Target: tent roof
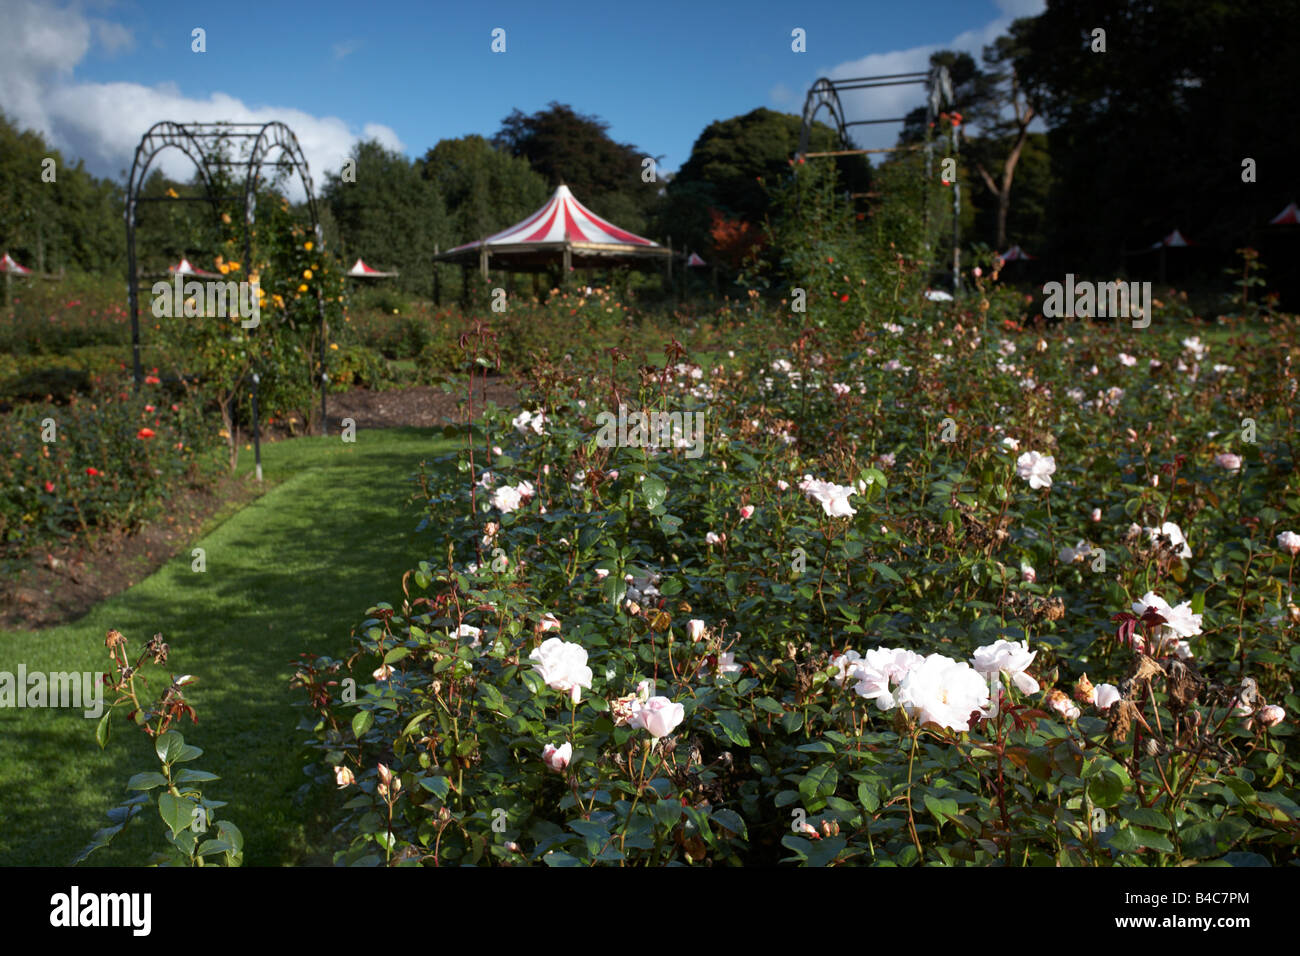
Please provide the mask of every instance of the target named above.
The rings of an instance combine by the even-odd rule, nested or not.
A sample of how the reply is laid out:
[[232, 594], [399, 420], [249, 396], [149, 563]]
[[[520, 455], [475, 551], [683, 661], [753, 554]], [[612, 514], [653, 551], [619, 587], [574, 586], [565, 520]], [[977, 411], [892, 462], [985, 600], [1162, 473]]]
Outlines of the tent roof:
[[491, 256], [507, 256], [523, 265], [537, 265], [554, 261], [555, 253], [568, 249], [574, 259], [597, 260], [596, 264], [649, 256], [669, 256], [669, 250], [650, 240], [622, 229], [592, 212], [576, 199], [566, 185], [560, 184], [548, 201], [536, 212], [515, 225], [478, 241], [463, 244], [434, 257], [438, 261], [458, 260], [473, 261], [485, 250]]
[[1037, 258], [1024, 251], [1018, 244], [1013, 246], [1006, 252], [997, 257], [1004, 261], [1029, 260]]
[[701, 267], [707, 265], [706, 261], [701, 258], [697, 253], [692, 252], [689, 256], [686, 263], [687, 267]]
[[374, 269], [370, 267], [359, 257], [352, 267], [347, 271], [346, 275], [354, 277], [362, 277], [377, 278], [394, 277], [399, 276], [397, 272], [387, 272]]
[[1272, 225], [1295, 225], [1300, 224], [1300, 209], [1294, 201], [1286, 206], [1280, 213], [1268, 222]]
[[31, 269], [20, 265], [5, 251], [3, 258], [0, 258], [0, 273], [10, 273], [22, 275], [26, 275], [31, 273]]
[[168, 268], [169, 273], [209, 278], [219, 277], [217, 273], [208, 272], [197, 268], [191, 264], [187, 258], [183, 258], [179, 264]]
[[1153, 244], [1151, 248], [1156, 249], [1162, 246], [1171, 247], [1187, 247], [1194, 244], [1184, 238], [1178, 229], [1174, 229], [1172, 232], [1161, 240]]

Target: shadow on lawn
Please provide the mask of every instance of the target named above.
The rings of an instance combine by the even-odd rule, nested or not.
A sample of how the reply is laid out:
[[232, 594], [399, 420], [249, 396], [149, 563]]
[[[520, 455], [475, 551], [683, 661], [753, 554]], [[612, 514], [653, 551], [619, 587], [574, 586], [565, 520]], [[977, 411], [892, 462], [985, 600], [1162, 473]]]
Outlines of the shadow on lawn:
[[[322, 796], [299, 806], [294, 795], [305, 781], [297, 721], [309, 711], [293, 704], [303, 696], [287, 687], [299, 653], [345, 654], [352, 629], [376, 601], [400, 602], [400, 576], [424, 556], [414, 529], [420, 518], [419, 503], [406, 500], [419, 486], [407, 480], [424, 456], [443, 452], [431, 440], [428, 451], [378, 451], [303, 471], [241, 511], [198, 543], [206, 549], [206, 573], [191, 572], [189, 552], [164, 566], [154, 577], [98, 608], [70, 630], [79, 646], [102, 648], [105, 630], [114, 626], [127, 636], [133, 652], [153, 633], [161, 631], [171, 648], [166, 668], [171, 674], [195, 673], [200, 679], [191, 695], [200, 723], [177, 728], [205, 753], [194, 765], [222, 777], [205, 787], [205, 795], [229, 804], [220, 812], [241, 827], [246, 840], [246, 865], [273, 865], [322, 858], [303, 830], [305, 821], [321, 809]], [[16, 726], [7, 748], [32, 759], [29, 778], [0, 785], [0, 803], [7, 823], [3, 864], [65, 865], [107, 820], [105, 812], [125, 798], [124, 783], [131, 774], [157, 768], [148, 738], [116, 712], [108, 751], [101, 753], [94, 743], [94, 722], [66, 712], [45, 712], [39, 726]], [[110, 850], [97, 852], [90, 863], [138, 865], [164, 843], [156, 809], [130, 825]], [[407, 437], [429, 435], [414, 428]], [[101, 648], [95, 658], [108, 663]]]

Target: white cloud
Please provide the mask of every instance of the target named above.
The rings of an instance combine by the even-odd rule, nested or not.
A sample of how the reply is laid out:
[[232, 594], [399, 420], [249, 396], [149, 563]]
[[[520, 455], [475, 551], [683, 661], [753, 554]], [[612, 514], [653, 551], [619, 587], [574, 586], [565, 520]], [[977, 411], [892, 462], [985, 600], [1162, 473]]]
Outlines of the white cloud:
[[121, 25], [108, 21], [95, 19], [90, 22], [94, 30], [97, 45], [103, 48], [110, 56], [125, 51], [131, 50], [134, 46], [134, 36], [131, 30]]
[[[135, 42], [129, 30], [99, 21], [88, 21], [73, 9], [60, 9], [28, 0], [6, 3], [5, 30], [0, 32], [0, 106], [18, 125], [39, 130], [54, 146], [86, 161], [87, 167], [101, 175], [115, 176], [130, 168], [138, 142], [153, 124], [161, 121], [263, 123], [278, 119], [293, 129], [309, 165], [314, 185], [318, 193], [327, 170], [338, 171], [358, 138], [375, 138], [389, 150], [405, 150], [394, 129], [380, 124], [366, 124], [359, 137], [341, 118], [316, 116], [298, 109], [264, 105], [253, 106], [220, 91], [202, 98], [184, 94], [175, 84], [146, 85], [128, 82], [102, 83], [77, 82], [73, 70], [92, 48], [92, 38], [111, 54]], [[159, 153], [154, 165], [171, 177], [188, 180], [194, 171], [190, 160], [176, 149]], [[296, 182], [288, 187], [290, 198], [301, 199], [304, 195]]]
[[[1038, 15], [1045, 9], [1045, 0], [997, 0], [997, 6], [1003, 15], [979, 28], [962, 32], [947, 42], [870, 55], [834, 66], [816, 75], [836, 79], [928, 71], [930, 55], [944, 49], [970, 53], [979, 62], [984, 47], [1003, 34], [1014, 18]], [[890, 86], [861, 90], [848, 90], [839, 94], [846, 121], [902, 117], [925, 102], [926, 88], [921, 84]], [[881, 148], [895, 145], [902, 123], [849, 127], [850, 137], [862, 148]], [[831, 125], [824, 109], [816, 118]]]

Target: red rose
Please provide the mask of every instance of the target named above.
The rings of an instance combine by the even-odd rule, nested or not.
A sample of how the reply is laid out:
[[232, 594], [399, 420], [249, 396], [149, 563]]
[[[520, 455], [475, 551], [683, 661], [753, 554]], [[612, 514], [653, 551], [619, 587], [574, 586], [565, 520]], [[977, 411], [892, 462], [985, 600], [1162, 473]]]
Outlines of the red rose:
[[155, 385], [160, 384], [160, 380], [157, 376], [149, 375], [151, 376], [146, 376], [144, 380], [146, 384]]
[[55, 489], [54, 483], [50, 481], [46, 481], [44, 486], [47, 493], [54, 493]]
[[101, 475], [100, 474], [99, 470], [93, 467], [86, 467], [86, 474], [92, 477]]
[[145, 427], [140, 429], [137, 435], [138, 439], [146, 439], [154, 437], [155, 433], [152, 429]]
[[849, 295], [846, 293], [841, 296], [841, 301], [846, 303], [849, 299]]

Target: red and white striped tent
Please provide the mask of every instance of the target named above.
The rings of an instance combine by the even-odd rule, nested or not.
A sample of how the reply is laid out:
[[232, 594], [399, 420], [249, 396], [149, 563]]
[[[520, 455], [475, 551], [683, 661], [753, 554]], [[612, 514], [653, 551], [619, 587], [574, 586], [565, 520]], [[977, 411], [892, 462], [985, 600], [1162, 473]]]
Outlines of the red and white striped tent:
[[1280, 213], [1269, 221], [1269, 225], [1300, 225], [1300, 209], [1294, 201], [1286, 206]]
[[672, 251], [655, 242], [622, 229], [592, 212], [576, 199], [566, 185], [560, 184], [544, 207], [517, 224], [481, 240], [464, 244], [435, 256], [434, 261], [458, 262], [466, 266], [476, 261], [485, 276], [492, 260], [496, 260], [499, 268], [515, 271], [540, 271], [560, 259], [566, 272], [575, 267], [602, 268], [614, 265], [639, 264], [649, 259], [669, 259]]
[[0, 273], [22, 275], [31, 275], [31, 269], [20, 265], [6, 252], [0, 260]]
[[1174, 229], [1171, 233], [1151, 246], [1151, 249], [1157, 249], [1162, 247], [1169, 247], [1173, 248], [1182, 247], [1189, 247], [1195, 244], [1184, 238], [1178, 229]]
[[1013, 245], [1008, 251], [998, 256], [998, 259], [1003, 262], [1009, 261], [1026, 260], [1031, 260], [1037, 258], [1025, 252], [1019, 245]]
[[354, 264], [345, 274], [350, 277], [367, 278], [383, 278], [396, 277], [400, 274], [395, 271], [387, 272], [374, 269], [367, 265], [362, 259], [358, 258]]
[[170, 266], [168, 270], [169, 274], [177, 274], [185, 276], [191, 276], [203, 278], [221, 278], [218, 273], [209, 272], [199, 269], [191, 264], [187, 258], [182, 258], [181, 262], [175, 266]]

